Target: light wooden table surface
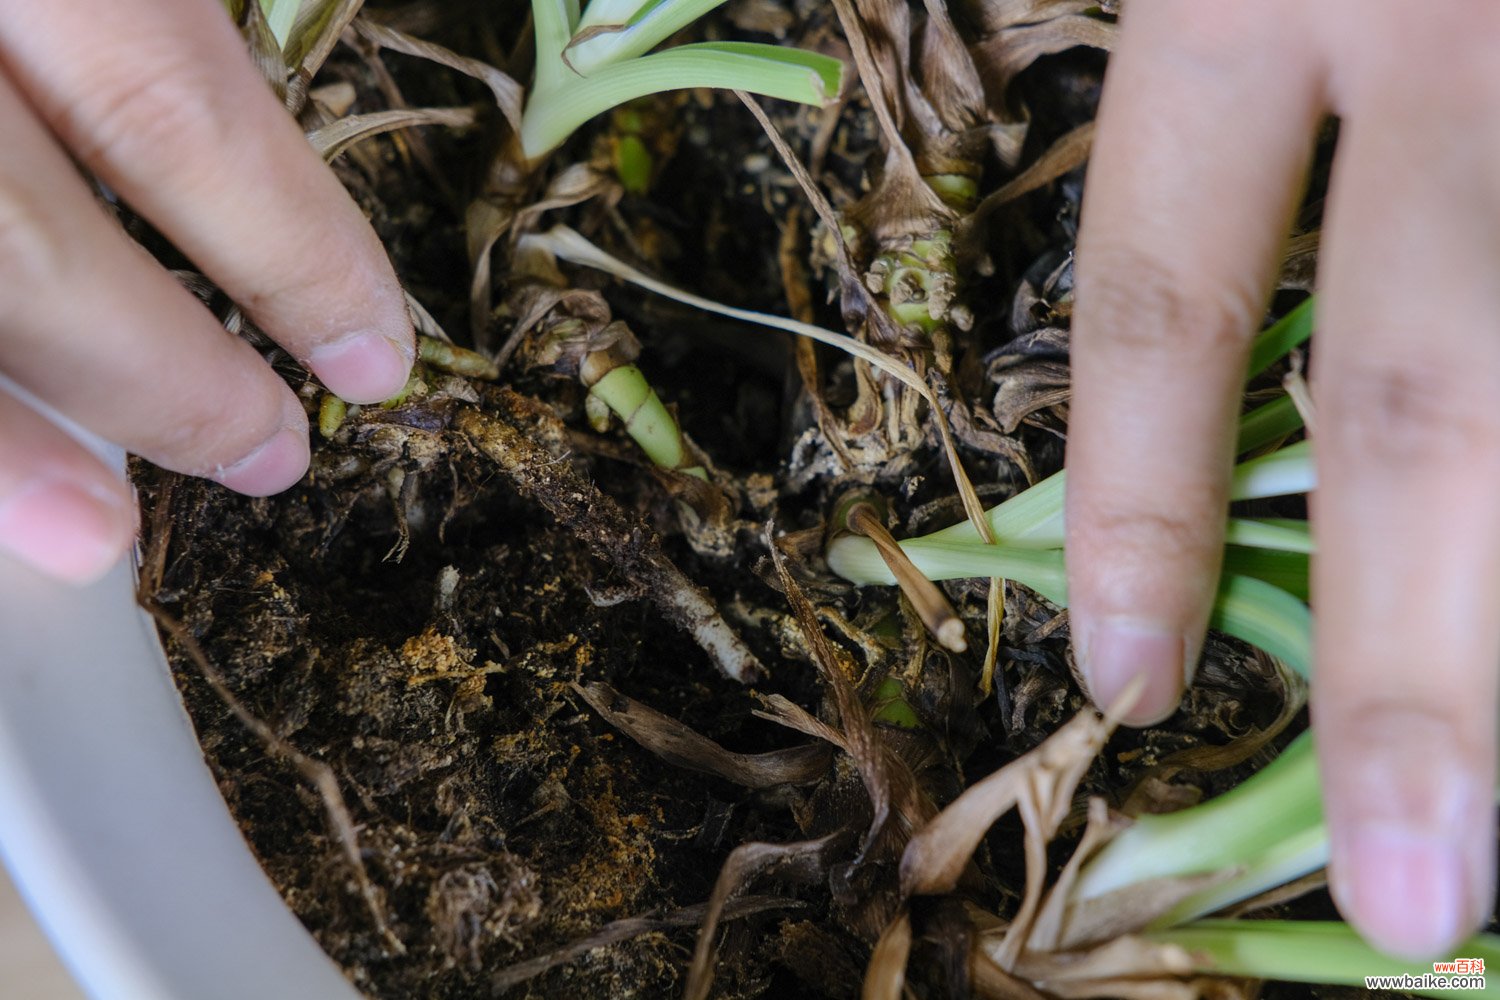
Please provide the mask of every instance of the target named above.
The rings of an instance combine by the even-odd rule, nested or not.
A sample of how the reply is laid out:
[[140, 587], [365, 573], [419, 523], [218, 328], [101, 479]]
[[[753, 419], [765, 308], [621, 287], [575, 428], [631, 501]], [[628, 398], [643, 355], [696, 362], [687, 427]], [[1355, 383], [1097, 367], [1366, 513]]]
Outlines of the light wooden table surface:
[[4, 868], [0, 865], [0, 996], [8, 1000], [85, 1000], [84, 995], [71, 979], [55, 955], [46, 939], [34, 923], [11, 883]]

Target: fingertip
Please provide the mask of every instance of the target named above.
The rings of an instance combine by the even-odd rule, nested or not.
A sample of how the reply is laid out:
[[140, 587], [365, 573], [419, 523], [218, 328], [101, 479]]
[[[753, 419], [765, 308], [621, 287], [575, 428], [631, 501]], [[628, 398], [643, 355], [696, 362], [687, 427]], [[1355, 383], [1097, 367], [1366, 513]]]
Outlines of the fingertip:
[[1127, 689], [1139, 679], [1142, 683], [1138, 694], [1119, 716], [1123, 724], [1137, 727], [1159, 723], [1177, 711], [1184, 683], [1187, 642], [1181, 632], [1159, 624], [1132, 618], [1107, 617], [1079, 631], [1085, 638], [1079, 650], [1081, 668], [1095, 703], [1101, 707], [1115, 706]]
[[86, 585], [99, 579], [118, 562], [133, 540], [136, 525], [134, 509], [123, 483], [82, 482], [64, 479], [43, 478], [23, 484], [0, 503], [0, 549], [48, 575], [73, 584]]
[[319, 345], [309, 353], [307, 365], [331, 392], [350, 403], [378, 403], [396, 395], [406, 386], [416, 351], [409, 332], [403, 337], [375, 331], [361, 331], [332, 342]]
[[1467, 869], [1463, 851], [1450, 834], [1416, 832], [1395, 823], [1372, 823], [1355, 828], [1330, 866], [1331, 890], [1341, 913], [1372, 946], [1389, 955], [1413, 961], [1427, 961], [1445, 957], [1482, 923], [1483, 914], [1475, 910], [1474, 899], [1486, 893], [1472, 891], [1472, 887], [1494, 883]]
[[306, 429], [282, 428], [238, 462], [215, 472], [212, 477], [226, 487], [249, 496], [267, 496], [282, 492], [299, 482], [310, 463], [310, 451]]

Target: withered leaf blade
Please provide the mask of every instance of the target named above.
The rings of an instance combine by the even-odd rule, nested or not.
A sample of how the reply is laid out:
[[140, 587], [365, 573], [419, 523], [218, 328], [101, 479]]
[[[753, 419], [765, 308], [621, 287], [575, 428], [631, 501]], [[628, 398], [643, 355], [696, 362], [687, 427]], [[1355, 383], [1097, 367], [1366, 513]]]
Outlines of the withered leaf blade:
[[867, 967], [860, 1000], [900, 1000], [905, 984], [905, 974], [912, 941], [911, 916], [904, 908], [883, 931], [873, 950]]
[[355, 21], [355, 30], [363, 37], [379, 47], [435, 62], [481, 81], [490, 89], [502, 114], [514, 130], [519, 130], [522, 112], [523, 92], [521, 85], [501, 70], [480, 60], [463, 56], [437, 44], [417, 38], [363, 17]]
[[307, 139], [325, 161], [332, 161], [354, 144], [378, 135], [409, 127], [429, 125], [443, 125], [451, 127], [469, 127], [475, 123], [475, 115], [472, 108], [417, 108], [388, 110], [344, 117], [308, 133]]
[[[1120, 936], [1090, 950], [1058, 952], [1026, 952], [1020, 959], [1014, 971], [1046, 992], [1062, 994], [1064, 984], [1127, 978], [1190, 976], [1195, 968], [1189, 952], [1177, 945], [1159, 943], [1132, 936]], [[982, 935], [976, 945], [991, 956], [998, 944], [994, 935]]]
[[[697, 925], [704, 919], [709, 903], [699, 903], [659, 915], [649, 915], [626, 918], [609, 923], [595, 933], [550, 952], [506, 967], [492, 976], [491, 983], [495, 991], [504, 991], [558, 966], [574, 961], [591, 951], [647, 934]], [[721, 921], [740, 919], [775, 910], [797, 908], [800, 904], [795, 900], [769, 896], [751, 896], [732, 901], [724, 907], [720, 916]]]
[[718, 927], [734, 897], [744, 890], [752, 880], [774, 869], [779, 876], [805, 882], [826, 878], [826, 859], [831, 850], [847, 839], [846, 831], [837, 831], [817, 839], [783, 844], [752, 842], [737, 846], [726, 859], [704, 910], [684, 993], [685, 1000], [704, 1000], [712, 986], [714, 959], [714, 940]]
[[1065, 16], [1080, 14], [1098, 5], [1097, 0], [978, 0], [970, 5], [977, 13], [980, 26], [987, 34], [1022, 25], [1033, 24]]
[[592, 682], [572, 686], [583, 699], [611, 724], [649, 751], [675, 766], [712, 775], [750, 788], [761, 789], [788, 784], [802, 784], [815, 781], [827, 774], [832, 762], [832, 749], [825, 744], [812, 744], [759, 754], [734, 753], [682, 723], [622, 694], [608, 684]]
[[842, 746], [854, 761], [875, 813], [865, 843], [865, 850], [874, 844], [893, 819], [892, 834], [903, 841], [911, 830], [920, 828], [937, 810], [918, 784], [910, 769], [883, 744], [850, 679], [840, 670], [839, 659], [819, 622], [815, 610], [787, 566], [785, 557], [771, 533], [774, 526], [767, 524], [768, 545], [785, 594], [816, 662], [821, 677], [832, 695], [838, 712]]
[[950, 893], [958, 884], [960, 876], [985, 833], [999, 816], [1021, 803], [1024, 796], [1041, 794], [1037, 814], [1051, 818], [1066, 813], [1075, 787], [1114, 727], [1112, 722], [1085, 709], [1032, 751], [969, 787], [911, 839], [901, 861], [901, 883], [906, 896]]
[[1114, 23], [1086, 15], [1078, 14], [1058, 17], [1037, 23], [1006, 28], [984, 39], [975, 46], [975, 58], [991, 94], [1006, 94], [1016, 76], [1043, 56], [1051, 55], [1076, 47], [1089, 47], [1109, 51], [1115, 43], [1118, 28]]
[[358, 14], [365, 0], [302, 0], [285, 48], [285, 55], [288, 66], [297, 67], [303, 79], [311, 79], [323, 65], [344, 31]]

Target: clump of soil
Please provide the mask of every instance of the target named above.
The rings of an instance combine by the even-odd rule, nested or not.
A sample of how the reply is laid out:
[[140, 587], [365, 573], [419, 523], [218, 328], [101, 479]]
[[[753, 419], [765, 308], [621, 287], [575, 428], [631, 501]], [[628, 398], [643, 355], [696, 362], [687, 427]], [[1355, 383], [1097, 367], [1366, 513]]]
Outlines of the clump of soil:
[[[767, 560], [766, 523], [792, 540], [800, 574], [868, 699], [887, 675], [902, 679], [919, 728], [883, 728], [936, 804], [1036, 744], [1086, 702], [1071, 673], [1065, 615], [1019, 587], [1008, 588], [997, 692], [979, 697], [986, 581], [948, 587], [973, 641], [964, 655], [932, 646], [893, 590], [854, 590], [820, 571], [815, 552], [831, 498], [853, 479], [886, 493], [903, 528], [915, 531], [962, 516], [934, 437], [916, 445], [898, 478], [837, 472], [785, 339], [712, 319], [570, 271], [579, 288], [597, 288], [644, 342], [643, 366], [717, 470], [735, 509], [718, 547], [701, 545], [668, 477], [652, 472], [621, 433], [589, 431], [577, 382], [512, 365], [495, 385], [448, 386], [389, 410], [371, 408], [318, 448], [310, 478], [284, 496], [254, 500], [142, 466], [134, 470], [148, 514], [144, 583], [152, 602], [184, 628], [238, 702], [289, 747], [330, 767], [351, 816], [372, 893], [366, 893], [304, 772], [237, 719], [177, 638], [167, 642], [178, 681], [224, 795], [268, 873], [307, 927], [361, 989], [374, 998], [677, 996], [702, 910], [729, 851], [745, 842], [785, 843], [869, 825], [870, 806], [844, 758], [831, 754], [813, 779], [754, 788], [664, 762], [601, 717], [576, 685], [604, 684], [740, 754], [770, 753], [809, 742], [756, 714], [773, 693], [818, 714], [825, 694]], [[651, 106], [672, 128], [649, 193], [567, 210], [561, 217], [618, 253], [726, 303], [785, 313], [788, 294], [776, 247], [801, 194], [759, 127], [730, 95], [664, 96]], [[952, 389], [1006, 449], [964, 445], [961, 455], [987, 503], [1004, 498], [1036, 475], [1058, 468], [1066, 410], [1066, 317], [1081, 174], [1076, 170], [1004, 210], [989, 229], [991, 269], [968, 291], [979, 315]], [[833, 839], [811, 878], [794, 866], [760, 879], [727, 915], [717, 952], [716, 997], [854, 998], [893, 882], [893, 862], [860, 866], [857, 839]], [[337, 165], [374, 220], [410, 290], [450, 332], [468, 329], [469, 269], [456, 190], [482, 169], [490, 150], [480, 133], [381, 137]], [[1276, 725], [1285, 696], [1271, 663], [1244, 647], [1214, 639], [1184, 710], [1157, 729], [1119, 734], [1089, 776], [1086, 789], [1120, 804], [1174, 753], [1227, 747]], [[724, 678], [685, 631], [660, 615], [654, 593], [588, 535], [606, 523], [618, 550], [659, 551], [711, 597], [768, 673], [751, 687]], [[824, 183], [846, 202], [857, 195], [879, 146], [872, 112], [856, 90], [830, 127], [820, 111], [770, 108], [794, 149], [825, 148]], [[1016, 85], [1034, 115], [1026, 149], [1033, 155], [1093, 114], [1103, 57], [1080, 50], [1038, 61]], [[428, 62], [342, 53], [319, 78], [353, 83], [361, 104], [380, 108], [396, 84], [413, 103], [460, 103], [481, 93]], [[982, 850], [980, 902], [1002, 914], [1014, 905], [1024, 877], [1015, 823], [1002, 820]], [[527, 439], [542, 459], [507, 470], [454, 423], [458, 412], [487, 413]], [[776, 29], [789, 43], [836, 47], [831, 15], [818, 4], [732, 5], [780, 13]], [[912, 970], [920, 996], [955, 990], [938, 911]], [[820, 321], [838, 327], [834, 276], [814, 265], [812, 233], [797, 240]], [[823, 355], [826, 401], [836, 411], [854, 400], [858, 382], [847, 360]], [[586, 160], [618, 139], [606, 118], [573, 139], [558, 163]], [[1193, 789], [1220, 791], [1244, 771], [1177, 768]], [[541, 959], [602, 932], [619, 938], [543, 969]], [[317, 388], [269, 351], [313, 406]], [[712, 18], [703, 31], [759, 38]], [[457, 18], [424, 22], [440, 41]]]

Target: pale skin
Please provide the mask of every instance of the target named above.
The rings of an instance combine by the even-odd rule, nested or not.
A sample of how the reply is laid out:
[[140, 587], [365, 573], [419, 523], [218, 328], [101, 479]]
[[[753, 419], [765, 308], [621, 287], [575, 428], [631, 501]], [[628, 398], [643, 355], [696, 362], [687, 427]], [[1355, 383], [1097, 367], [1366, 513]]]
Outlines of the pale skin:
[[[1067, 545], [1075, 643], [1095, 700], [1107, 704], [1138, 674], [1148, 682], [1130, 721], [1143, 725], [1171, 714], [1201, 643], [1218, 566], [1239, 385], [1321, 117], [1334, 112], [1344, 121], [1324, 232], [1316, 378], [1320, 488], [1314, 497], [1317, 680], [1312, 694], [1332, 837], [1331, 885], [1342, 913], [1378, 947], [1417, 958], [1441, 957], [1486, 917], [1494, 897], [1496, 721], [1500, 695], [1500, 335], [1500, 155], [1500, 4], [1470, 0], [1421, 5], [1384, 0], [1132, 0], [1108, 74], [1079, 241]], [[259, 496], [291, 487], [308, 466], [307, 417], [285, 384], [109, 222], [68, 158], [78, 161], [153, 223], [333, 391], [356, 403], [387, 398], [404, 384], [414, 346], [399, 287], [374, 233], [257, 76], [219, 5], [208, 0], [130, 0], [84, 4], [0, 1], [0, 373], [79, 423], [160, 465]], [[126, 485], [46, 420], [0, 391], [0, 549], [65, 580], [99, 577], [130, 544], [135, 518]]]

